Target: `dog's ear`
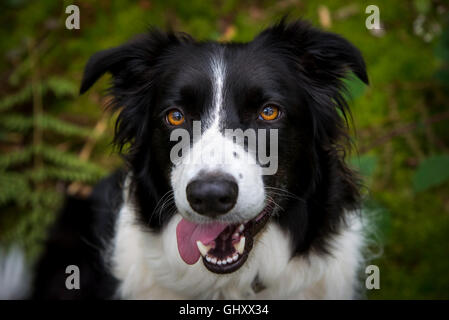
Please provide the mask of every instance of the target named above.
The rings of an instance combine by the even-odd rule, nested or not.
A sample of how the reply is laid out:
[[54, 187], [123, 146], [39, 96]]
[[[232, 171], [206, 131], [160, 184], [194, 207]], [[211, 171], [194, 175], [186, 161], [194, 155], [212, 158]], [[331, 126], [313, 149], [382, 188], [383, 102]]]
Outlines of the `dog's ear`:
[[368, 79], [365, 63], [360, 51], [347, 40], [335, 34], [319, 30], [301, 20], [288, 23], [283, 19], [279, 23], [265, 30], [256, 38], [255, 43], [262, 46], [271, 48], [284, 56], [295, 76], [302, 91], [306, 93], [305, 97], [313, 102], [307, 105], [311, 116], [311, 124], [314, 135], [322, 145], [332, 145], [338, 142], [344, 136], [346, 131], [340, 115], [344, 117], [347, 125], [350, 112], [344, 93], [346, 88], [344, 79], [349, 77], [352, 72], [367, 85]]
[[258, 38], [267, 40], [274, 45], [282, 46], [290, 52], [296, 59], [298, 63], [298, 67], [311, 79], [316, 81], [321, 84], [328, 82], [335, 84], [348, 75], [351, 70], [361, 80], [366, 84], [369, 83], [364, 60], [359, 50], [347, 40], [338, 35], [332, 33], [319, 30], [300, 20], [286, 24], [285, 17], [277, 24], [261, 33]]
[[114, 141], [121, 152], [127, 143], [133, 141], [142, 134], [146, 126], [142, 119], [147, 118], [146, 114], [151, 109], [147, 107], [150, 102], [151, 85], [155, 83], [154, 78], [158, 73], [157, 64], [163, 53], [184, 43], [189, 43], [194, 41], [189, 35], [181, 33], [167, 33], [154, 29], [118, 47], [98, 52], [91, 57], [86, 65], [80, 90], [81, 94], [85, 92], [104, 74], [110, 72], [113, 77], [109, 92], [112, 96], [109, 106], [114, 110], [120, 110], [116, 123]]
[[89, 60], [85, 68], [80, 90], [80, 94], [82, 94], [88, 90], [101, 76], [107, 72], [114, 73], [118, 66], [123, 63], [128, 59], [127, 54], [127, 50], [126, 46], [122, 46], [114, 48], [105, 50], [95, 53]]
[[126, 84], [127, 77], [131, 77], [134, 82], [140, 76], [148, 72], [148, 68], [152, 66], [160, 53], [171, 45], [194, 40], [186, 34], [176, 33], [165, 33], [153, 28], [146, 34], [140, 35], [133, 40], [118, 47], [113, 48], [97, 52], [90, 58], [85, 68], [80, 90], [80, 95], [85, 92], [105, 73], [110, 72], [119, 83]]

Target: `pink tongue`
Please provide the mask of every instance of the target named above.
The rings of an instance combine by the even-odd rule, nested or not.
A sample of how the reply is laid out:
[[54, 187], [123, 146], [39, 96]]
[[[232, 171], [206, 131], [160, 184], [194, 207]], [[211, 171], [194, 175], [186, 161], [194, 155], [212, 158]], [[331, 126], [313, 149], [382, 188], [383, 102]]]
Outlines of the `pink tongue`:
[[196, 243], [198, 240], [206, 245], [213, 240], [217, 238], [220, 233], [228, 226], [222, 223], [196, 224], [184, 219], [183, 219], [177, 224], [176, 232], [178, 248], [181, 258], [188, 264], [195, 264], [201, 256]]

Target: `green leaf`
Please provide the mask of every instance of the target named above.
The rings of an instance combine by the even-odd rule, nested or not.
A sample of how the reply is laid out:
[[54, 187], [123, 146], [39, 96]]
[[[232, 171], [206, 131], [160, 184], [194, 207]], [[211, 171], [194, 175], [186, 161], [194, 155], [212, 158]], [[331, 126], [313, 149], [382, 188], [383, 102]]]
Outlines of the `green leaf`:
[[27, 181], [21, 174], [13, 173], [0, 172], [0, 205], [3, 205], [11, 201], [19, 203], [24, 202], [26, 195], [31, 193], [29, 186]]
[[417, 11], [421, 14], [427, 14], [430, 10], [432, 5], [430, 0], [414, 0], [414, 3]]
[[[54, 76], [45, 81], [42, 81], [39, 85], [38, 90], [40, 90], [42, 95], [43, 95], [49, 91], [51, 91], [58, 97], [70, 96], [75, 97], [78, 92], [78, 88], [76, 84], [69, 80], [64, 78]], [[17, 105], [19, 105], [28, 101], [31, 101], [32, 95], [32, 84], [28, 84], [17, 92], [6, 96], [0, 100], [0, 111], [5, 111], [10, 109]]]
[[10, 94], [6, 96], [0, 100], [0, 111], [5, 111], [15, 106], [25, 102], [31, 98], [32, 93], [32, 89], [31, 85], [27, 85], [27, 86], [23, 88], [19, 91], [13, 94]]
[[25, 163], [31, 160], [33, 153], [33, 146], [29, 146], [25, 148], [24, 149], [4, 154], [0, 155], [0, 169], [5, 169], [11, 166], [20, 164]]
[[65, 168], [69, 168], [78, 169], [84, 171], [88, 174], [93, 174], [96, 176], [101, 176], [106, 175], [107, 171], [101, 167], [91, 162], [80, 160], [78, 156], [74, 154], [64, 151], [64, 152], [50, 146], [46, 145], [40, 145], [35, 152], [43, 156], [44, 159], [57, 165]]
[[449, 180], [449, 155], [435, 155], [424, 160], [419, 166], [413, 177], [413, 187], [416, 192], [421, 192], [442, 184], [448, 180]]
[[377, 156], [373, 155], [363, 155], [359, 157], [352, 157], [350, 160], [350, 164], [355, 168], [365, 177], [371, 177], [373, 174], [377, 166], [378, 161]]
[[30, 130], [33, 126], [33, 120], [32, 116], [24, 116], [20, 114], [16, 113], [12, 113], [4, 115], [0, 118], [0, 126], [8, 130], [18, 132], [26, 132]]
[[33, 181], [36, 182], [41, 182], [52, 179], [64, 181], [69, 182], [78, 181], [88, 183], [94, 183], [104, 176], [102, 173], [94, 172], [89, 172], [73, 169], [68, 169], [64, 168], [54, 167], [47, 166], [47, 167], [34, 170], [30, 170], [24, 173]]
[[365, 90], [366, 86], [355, 74], [351, 73], [351, 75], [344, 79], [343, 80], [344, 83], [347, 91], [345, 95], [346, 99], [351, 100], [351, 99], [355, 99], [363, 95], [363, 94]]
[[58, 133], [62, 135], [71, 136], [87, 137], [92, 135], [92, 130], [81, 127], [82, 126], [75, 125], [46, 114], [47, 115], [42, 115], [39, 121], [40, 124], [43, 129]]
[[[67, 136], [88, 137], [92, 135], [92, 130], [61, 120], [47, 114], [43, 114], [45, 115], [40, 116], [37, 123], [42, 129], [63, 135]], [[0, 125], [8, 130], [25, 133], [32, 129], [34, 125], [33, 116], [26, 116], [16, 113], [11, 113], [6, 115], [5, 115], [0, 118]]]
[[59, 77], [54, 76], [54, 77], [49, 78], [47, 82], [48, 89], [52, 91], [55, 95], [59, 97], [68, 96], [76, 96], [78, 93], [78, 85], [73, 82], [67, 79]]

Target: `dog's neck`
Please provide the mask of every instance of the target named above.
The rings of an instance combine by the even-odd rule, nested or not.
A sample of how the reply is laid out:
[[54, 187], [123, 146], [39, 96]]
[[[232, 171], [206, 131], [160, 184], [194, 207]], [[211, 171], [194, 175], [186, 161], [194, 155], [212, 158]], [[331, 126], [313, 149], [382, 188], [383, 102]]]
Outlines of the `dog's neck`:
[[284, 232], [277, 223], [269, 222], [265, 230], [260, 235], [245, 265], [234, 273], [221, 275], [208, 271], [200, 259], [195, 265], [188, 265], [179, 257], [175, 233], [176, 227], [181, 218], [179, 214], [175, 215], [160, 232], [152, 232], [146, 227], [136, 223], [136, 209], [127, 195], [129, 183], [125, 183], [124, 203], [120, 210], [116, 228], [116, 235], [113, 244], [111, 261], [114, 275], [121, 283], [118, 294], [122, 298], [155, 299], [196, 298], [209, 299], [304, 298], [321, 298], [325, 297], [350, 298], [355, 281], [353, 277], [361, 256], [354, 257], [361, 235], [358, 221], [334, 240], [338, 243], [331, 257], [311, 253], [306, 256], [296, 256], [292, 258], [292, 250], [289, 235]]

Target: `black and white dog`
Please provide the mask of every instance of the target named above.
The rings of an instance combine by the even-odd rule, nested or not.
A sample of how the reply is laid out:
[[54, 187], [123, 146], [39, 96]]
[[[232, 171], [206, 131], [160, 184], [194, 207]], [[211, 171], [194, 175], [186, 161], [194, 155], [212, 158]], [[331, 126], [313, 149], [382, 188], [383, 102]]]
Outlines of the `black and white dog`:
[[[368, 83], [364, 60], [356, 48], [340, 36], [318, 30], [301, 21], [287, 23], [283, 21], [265, 30], [249, 43], [200, 42], [185, 34], [151, 31], [121, 46], [96, 53], [87, 64], [81, 88], [83, 94], [107, 71], [113, 76], [110, 92], [113, 97], [113, 108], [119, 110], [114, 141], [125, 156], [127, 167], [100, 182], [88, 199], [69, 198], [51, 234], [44, 254], [37, 267], [34, 298], [105, 298], [170, 299], [174, 298], [227, 299], [263, 298], [286, 299], [343, 299], [355, 297], [358, 290], [357, 276], [362, 258], [363, 236], [358, 208], [360, 200], [358, 178], [345, 164], [344, 155], [349, 143], [347, 132], [348, 109], [344, 96], [344, 79], [352, 72], [364, 82]], [[263, 174], [265, 166], [252, 150], [246, 136], [243, 143], [236, 143], [225, 134], [226, 129], [277, 130], [276, 141], [270, 136], [268, 149], [276, 151], [276, 170], [271, 174]], [[196, 120], [200, 122], [200, 137], [188, 139], [189, 150], [173, 162], [173, 151], [178, 142], [172, 134], [178, 128], [194, 136]], [[67, 290], [65, 285], [67, 265], [77, 265], [80, 271], [80, 290]]]

